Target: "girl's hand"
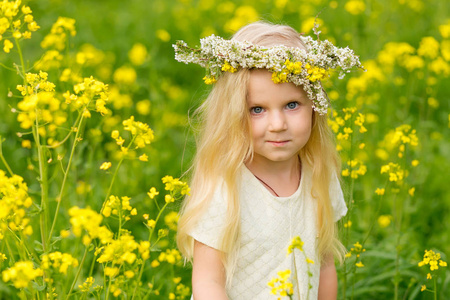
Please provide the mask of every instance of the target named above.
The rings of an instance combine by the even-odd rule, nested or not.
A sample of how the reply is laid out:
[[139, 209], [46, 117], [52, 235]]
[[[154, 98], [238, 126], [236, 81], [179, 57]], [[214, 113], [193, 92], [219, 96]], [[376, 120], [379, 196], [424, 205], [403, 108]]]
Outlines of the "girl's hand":
[[195, 240], [194, 245], [193, 270], [192, 277], [192, 283], [193, 295], [195, 300], [208, 300], [212, 299], [217, 300], [228, 300], [225, 287], [226, 279], [225, 269], [221, 260], [221, 252], [202, 243]]

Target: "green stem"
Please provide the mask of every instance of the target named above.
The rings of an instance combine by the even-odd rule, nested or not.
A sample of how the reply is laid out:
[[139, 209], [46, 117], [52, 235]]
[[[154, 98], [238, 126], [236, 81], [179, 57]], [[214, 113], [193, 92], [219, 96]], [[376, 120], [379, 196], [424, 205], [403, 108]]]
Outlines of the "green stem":
[[344, 260], [343, 270], [344, 268], [343, 273], [344, 273], [343, 280], [343, 299], [346, 299], [347, 280], [347, 270], [346, 263]]
[[[73, 132], [73, 130], [69, 130], [71, 131], [58, 143], [53, 145], [46, 145], [47, 148], [51, 149], [56, 148], [60, 146], [66, 142], [72, 134]], [[80, 122], [80, 118], [82, 118], [82, 114], [80, 113], [79, 113], [77, 118], [72, 127], [77, 127], [76, 123], [77, 124], [81, 124]]]
[[353, 269], [352, 285], [351, 300], [355, 299], [354, 298], [354, 290], [355, 282], [356, 272], [356, 268]]
[[[47, 241], [46, 237], [47, 227], [47, 218], [46, 218], [48, 207], [48, 178], [46, 162], [44, 151], [46, 149], [40, 145], [39, 136], [39, 128], [37, 118], [36, 120], [36, 126], [33, 131], [34, 133], [38, 151], [39, 171], [40, 176], [39, 180], [41, 188], [41, 200], [40, 223], [41, 238], [43, 250], [45, 254], [47, 251], [46, 243]], [[38, 114], [36, 112], [36, 119]]]
[[122, 217], [123, 213], [122, 206], [120, 203], [119, 214], [119, 226], [118, 235], [117, 239], [119, 239], [121, 235], [122, 227]]
[[7, 66], [2, 63], [0, 63], [0, 66], [11, 71], [16, 71], [16, 69], [12, 68]]
[[74, 279], [70, 289], [67, 295], [66, 300], [69, 299], [70, 296], [75, 286], [82, 269], [84, 262], [86, 258], [89, 246], [87, 246], [86, 245], [85, 250], [81, 263], [80, 262], [79, 267], [76, 275]]
[[[348, 212], [346, 217], [347, 225], [350, 218], [350, 217], [353, 205], [352, 206], [353, 201], [354, 179], [354, 178], [351, 179], [350, 188], [350, 192], [348, 206]], [[343, 287], [343, 299], [346, 299], [347, 281], [347, 270], [347, 265], [344, 261], [343, 270], [344, 268]], [[350, 226], [345, 227], [345, 234], [344, 238], [345, 246], [347, 249], [349, 244], [350, 238]]]
[[3, 240], [5, 241], [7, 246], [11, 261], [12, 264], [16, 263], [15, 262], [14, 256], [10, 245], [9, 244], [7, 237], [5, 236]]
[[109, 280], [108, 287], [105, 293], [105, 298], [106, 296], [105, 300], [108, 300], [109, 296], [112, 279], [110, 276]]
[[[348, 212], [346, 217], [347, 225], [350, 218], [353, 208], [354, 196], [354, 191], [355, 179], [351, 178], [349, 194], [348, 208]], [[343, 291], [343, 299], [346, 300], [347, 280], [347, 270], [348, 272], [346, 263], [344, 263]], [[355, 140], [352, 133], [349, 138], [350, 140], [349, 161], [353, 160], [354, 148]], [[345, 234], [344, 238], [345, 244], [346, 250], [349, 244], [350, 238], [350, 226], [347, 226], [345, 230]], [[355, 131], [355, 127], [353, 115], [350, 121], [351, 127], [353, 134]], [[353, 167], [349, 166], [351, 169], [350, 174], [352, 170], [353, 172]]]
[[27, 297], [24, 290], [22, 289], [19, 294], [20, 299], [27, 300]]
[[396, 271], [394, 281], [394, 299], [397, 300], [398, 298], [398, 290], [400, 273], [399, 270], [400, 248], [399, 246], [401, 237], [401, 214], [399, 213], [400, 209], [398, 206], [397, 196], [395, 194], [394, 199], [395, 214], [397, 218], [397, 230], [396, 249], [395, 270]]
[[438, 295], [437, 290], [437, 279], [435, 275], [434, 277], [434, 300], [437, 300], [437, 293]]
[[32, 257], [37, 261], [39, 261], [39, 257], [33, 252], [32, 254], [29, 250], [29, 247], [27, 246], [25, 242], [27, 240], [23, 239], [23, 235], [22, 238], [22, 240], [9, 226], [7, 227], [10, 233], [16, 238], [17, 242], [19, 242], [20, 248], [25, 250], [28, 257]]
[[56, 200], [57, 200], [57, 206], [54, 214], [54, 218], [52, 224], [48, 238], [48, 243], [50, 243], [59, 213], [61, 203], [69, 172], [74, 155], [76, 146], [77, 146], [83, 120], [84, 120], [83, 116], [82, 116], [77, 127], [78, 129], [75, 136], [70, 155], [67, 167], [64, 173], [64, 176], [59, 195], [58, 196]]
[[25, 66], [24, 62], [23, 55], [18, 39], [15, 39], [15, 42], [17, 47], [20, 60], [22, 69], [22, 73], [24, 77], [26, 72], [25, 70]]
[[94, 256], [90, 269], [88, 277], [92, 277], [93, 270], [95, 265], [97, 255], [94, 254]]
[[2, 149], [2, 138], [0, 135], [0, 157], [2, 161], [10, 175], [11, 176], [15, 175], [14, 174], [12, 171], [12, 170], [4, 157]]
[[[125, 154], [124, 153], [118, 164], [114, 172], [113, 177], [111, 181], [110, 185], [107, 192], [101, 209], [100, 213], [101, 215], [103, 211], [109, 196], [110, 196], [112, 189], [113, 186], [119, 170], [121, 165], [123, 162], [125, 158]], [[128, 146], [127, 147], [126, 146], [127, 152], [134, 141], [136, 137], [136, 136], [137, 135], [133, 136]]]
[[103, 212], [104, 208], [111, 193], [113, 185], [114, 185], [115, 179], [118, 173], [118, 171], [120, 168], [120, 167], [124, 160], [124, 157], [122, 157], [117, 166], [114, 172], [113, 177], [111, 181], [111, 183], [106, 194], [106, 196], [102, 205], [102, 207], [100, 213], [101, 215]]
[[[371, 233], [373, 229], [380, 211], [383, 202], [384, 194], [380, 196], [380, 201], [379, 199], [377, 209], [375, 215], [375, 216], [370, 226], [369, 230], [361, 244], [362, 244], [362, 247], [364, 247], [364, 245], [367, 240], [370, 236]], [[386, 180], [384, 187], [385, 191], [388, 183], [388, 180]]]
[[[141, 278], [143, 274], [144, 269], [146, 260], [143, 260], [139, 273], [137, 280], [137, 284], [136, 285], [133, 293], [132, 300], [134, 300], [139, 287], [139, 284], [141, 280]], [[159, 219], [162, 213], [168, 205], [170, 203], [165, 203], [165, 204], [159, 212], [155, 220], [155, 226], [150, 232], [149, 236], [148, 241], [151, 242], [152, 237]]]

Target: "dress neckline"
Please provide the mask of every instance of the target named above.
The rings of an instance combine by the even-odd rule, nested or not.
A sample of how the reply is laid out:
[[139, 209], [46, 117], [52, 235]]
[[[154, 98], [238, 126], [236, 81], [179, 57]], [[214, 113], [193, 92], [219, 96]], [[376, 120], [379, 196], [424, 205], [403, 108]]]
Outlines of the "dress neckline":
[[305, 164], [302, 160], [301, 165], [301, 176], [299, 184], [296, 190], [292, 195], [288, 196], [284, 196], [278, 197], [272, 194], [256, 176], [249, 170], [245, 164], [243, 164], [243, 167], [244, 173], [248, 173], [246, 174], [256, 187], [257, 186], [260, 191], [261, 189], [263, 193], [273, 199], [284, 201], [290, 200], [291, 199], [297, 196], [300, 192], [304, 184], [303, 184], [305, 176], [305, 172], [307, 168], [305, 166], [306, 162]]

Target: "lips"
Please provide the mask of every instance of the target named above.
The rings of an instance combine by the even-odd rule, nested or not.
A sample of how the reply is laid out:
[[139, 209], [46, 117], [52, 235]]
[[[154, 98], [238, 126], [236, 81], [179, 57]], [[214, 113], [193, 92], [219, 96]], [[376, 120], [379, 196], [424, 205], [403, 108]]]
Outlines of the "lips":
[[286, 140], [282, 141], [268, 141], [266, 142], [274, 146], [279, 147], [286, 145], [289, 141], [290, 140]]

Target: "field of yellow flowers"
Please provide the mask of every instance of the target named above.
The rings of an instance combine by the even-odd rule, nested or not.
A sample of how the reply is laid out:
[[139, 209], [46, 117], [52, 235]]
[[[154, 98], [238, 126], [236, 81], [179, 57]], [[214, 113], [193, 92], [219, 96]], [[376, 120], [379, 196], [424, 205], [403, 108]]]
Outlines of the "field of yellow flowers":
[[[189, 0], [71, 1], [53, 0], [23, 1], [1, 0], [0, 8], [0, 299], [190, 299], [190, 269], [184, 265], [175, 243], [180, 199], [190, 191], [185, 174], [195, 149], [188, 116], [204, 97], [208, 88], [202, 83], [203, 69], [176, 63], [171, 45], [179, 39], [198, 46], [199, 39], [213, 33], [226, 37], [247, 23], [261, 19], [289, 24], [302, 33], [311, 34], [316, 14], [321, 32], [320, 38], [329, 40], [341, 47], [350, 46], [358, 54], [368, 72], [358, 72], [341, 81], [332, 76], [324, 84], [335, 109], [329, 118], [342, 159], [342, 177], [349, 213], [340, 223], [342, 240], [348, 251], [345, 262], [337, 267], [339, 279], [339, 299], [450, 299], [450, 274], [447, 263], [450, 252], [450, 232], [446, 224], [450, 217], [450, 79], [450, 8], [446, 0], [300, 0]], [[268, 296], [272, 292], [287, 300], [290, 293], [274, 283], [289, 287], [288, 272], [268, 283]]]

